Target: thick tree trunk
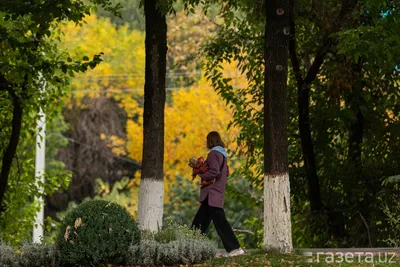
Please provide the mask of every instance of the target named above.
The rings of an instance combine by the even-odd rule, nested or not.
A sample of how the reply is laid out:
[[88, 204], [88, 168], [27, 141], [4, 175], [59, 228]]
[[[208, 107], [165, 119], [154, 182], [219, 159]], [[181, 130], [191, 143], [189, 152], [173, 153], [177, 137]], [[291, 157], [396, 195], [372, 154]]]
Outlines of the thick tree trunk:
[[157, 6], [157, 0], [146, 0], [144, 3], [146, 27], [146, 38], [145, 43], [146, 55], [145, 78], [145, 100], [144, 104], [143, 125], [144, 134], [143, 141], [143, 158], [138, 213], [140, 228], [155, 231], [162, 226], [164, 189], [163, 180], [164, 146], [164, 111], [166, 95], [165, 86], [166, 65], [167, 43], [167, 27], [165, 14]]
[[266, 0], [266, 7], [265, 44], [265, 73], [264, 96], [264, 165], [265, 169], [264, 174], [264, 248], [267, 250], [275, 250], [280, 252], [287, 253], [292, 251], [291, 219], [290, 212], [290, 188], [288, 170], [287, 124], [286, 94], [287, 90], [288, 58], [289, 24], [289, 0]]
[[6, 150], [2, 156], [2, 161], [0, 177], [0, 213], [5, 211], [6, 208], [3, 202], [7, 187], [9, 175], [14, 157], [16, 152], [20, 137], [20, 133], [22, 122], [23, 109], [19, 99], [13, 92], [12, 89], [2, 75], [0, 78], [1, 90], [8, 90], [12, 98], [13, 104], [13, 114], [11, 126], [12, 128], [11, 133]]

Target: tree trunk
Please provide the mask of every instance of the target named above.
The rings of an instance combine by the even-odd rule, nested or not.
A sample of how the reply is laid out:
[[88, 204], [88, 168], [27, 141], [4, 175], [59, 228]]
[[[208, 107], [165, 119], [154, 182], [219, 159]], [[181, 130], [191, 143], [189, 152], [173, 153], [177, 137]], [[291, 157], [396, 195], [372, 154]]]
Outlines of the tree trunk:
[[308, 197], [312, 211], [319, 211], [322, 207], [322, 202], [320, 194], [320, 187], [315, 160], [314, 149], [311, 134], [309, 114], [309, 96], [310, 84], [315, 78], [319, 70], [326, 52], [326, 48], [328, 45], [326, 44], [320, 49], [312, 64], [306, 60], [303, 60], [308, 71], [306, 78], [303, 79], [300, 68], [300, 64], [297, 55], [295, 29], [294, 12], [295, 0], [290, 0], [290, 16], [289, 16], [291, 32], [292, 36], [289, 42], [289, 49], [292, 65], [296, 79], [298, 88], [298, 102], [299, 124], [299, 128], [304, 164], [308, 185]]
[[311, 84], [316, 78], [324, 61], [324, 59], [333, 43], [330, 37], [331, 34], [339, 31], [347, 22], [351, 21], [351, 16], [352, 12], [358, 3], [358, 0], [342, 0], [340, 12], [330, 28], [330, 31], [323, 36], [321, 45], [315, 54], [313, 62], [307, 70], [307, 75], [303, 78], [299, 62], [297, 57], [295, 32], [294, 11], [295, 0], [290, 0], [290, 16], [289, 16], [292, 35], [289, 46], [290, 55], [293, 69], [296, 79], [298, 87], [298, 100], [299, 122], [299, 128], [304, 165], [306, 172], [308, 184], [308, 196], [312, 212], [320, 211], [323, 207], [323, 205], [320, 194], [320, 188], [315, 159], [314, 146], [311, 131], [309, 111], [309, 94]]
[[289, 19], [289, 0], [266, 0], [265, 50], [264, 119], [264, 237], [264, 249], [269, 250], [275, 250], [280, 252], [287, 253], [292, 251], [291, 219], [290, 212], [290, 187], [288, 171], [287, 121], [286, 97], [287, 85], [288, 63]]
[[306, 172], [308, 184], [308, 197], [310, 202], [311, 210], [313, 211], [317, 211], [321, 210], [322, 206], [322, 202], [320, 194], [320, 188], [319, 181], [315, 159], [314, 149], [314, 145], [312, 139], [310, 124], [309, 111], [309, 85], [302, 84], [298, 88], [298, 101], [299, 123], [299, 130], [300, 134], [301, 144], [303, 155], [304, 165]]
[[12, 98], [13, 104], [13, 114], [11, 126], [12, 128], [10, 137], [8, 143], [7, 147], [2, 157], [2, 161], [0, 177], [0, 213], [5, 212], [6, 208], [3, 202], [7, 187], [9, 175], [14, 157], [16, 152], [20, 137], [20, 132], [22, 124], [22, 120], [23, 110], [19, 98], [13, 93], [12, 89], [2, 75], [0, 78], [1, 87], [0, 89], [9, 91]]
[[[358, 212], [355, 217], [361, 224], [365, 229], [364, 233], [359, 235], [359, 239], [364, 245], [367, 241], [370, 248], [371, 247], [376, 244], [376, 227], [374, 217], [374, 210], [370, 208], [371, 204], [376, 200], [376, 191], [377, 185], [371, 180], [363, 176], [362, 171], [362, 147], [364, 132], [364, 117], [361, 110], [363, 83], [363, 75], [362, 68], [363, 64], [360, 59], [359, 62], [355, 63], [353, 70], [353, 79], [352, 88], [347, 97], [346, 101], [353, 114], [349, 129], [348, 154], [348, 173], [354, 178], [350, 181], [352, 182], [346, 181], [346, 190], [348, 203], [353, 203], [358, 200]], [[364, 191], [365, 193], [362, 200], [360, 200], [360, 192]]]
[[362, 72], [361, 63], [358, 63], [355, 69], [356, 80], [352, 85], [352, 90], [350, 98], [348, 100], [354, 117], [350, 124], [348, 155], [348, 160], [350, 164], [354, 169], [357, 180], [361, 178], [362, 165], [361, 163], [362, 147], [364, 127], [364, 119], [363, 115], [361, 111], [361, 107], [362, 79]]
[[141, 229], [155, 231], [162, 226], [164, 187], [163, 174], [164, 152], [164, 110], [166, 95], [165, 87], [166, 65], [167, 43], [167, 27], [165, 13], [157, 7], [157, 0], [145, 0], [144, 4], [146, 27], [146, 37], [145, 44], [146, 54], [145, 77], [145, 95], [143, 121], [143, 157], [140, 190], [139, 197], [138, 218]]

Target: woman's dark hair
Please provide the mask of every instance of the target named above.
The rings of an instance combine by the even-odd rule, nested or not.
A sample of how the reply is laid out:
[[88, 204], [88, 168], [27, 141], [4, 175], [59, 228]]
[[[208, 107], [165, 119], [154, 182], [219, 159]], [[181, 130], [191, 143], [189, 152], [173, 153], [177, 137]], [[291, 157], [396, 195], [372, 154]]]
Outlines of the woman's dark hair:
[[218, 132], [214, 131], [211, 131], [207, 136], [207, 147], [210, 149], [214, 148], [212, 147], [218, 146], [225, 147], [225, 145], [222, 140]]

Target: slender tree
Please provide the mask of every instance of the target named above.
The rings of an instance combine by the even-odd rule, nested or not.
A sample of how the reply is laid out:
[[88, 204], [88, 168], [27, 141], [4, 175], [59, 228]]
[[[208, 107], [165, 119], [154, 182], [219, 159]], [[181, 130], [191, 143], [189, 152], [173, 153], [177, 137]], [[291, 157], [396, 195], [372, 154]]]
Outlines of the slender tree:
[[4, 90], [8, 92], [11, 97], [13, 105], [12, 117], [11, 128], [11, 133], [9, 137], [8, 144], [2, 157], [0, 176], [0, 213], [4, 211], [6, 207], [3, 204], [3, 198], [6, 192], [8, 181], [9, 176], [11, 169], [12, 163], [16, 152], [20, 137], [20, 133], [22, 124], [23, 110], [20, 99], [16, 95], [11, 85], [2, 74], [0, 77], [0, 90]]
[[315, 56], [308, 56], [308, 58], [314, 57], [310, 66], [305, 66], [306, 70], [306, 76], [302, 74], [300, 62], [298, 56], [296, 44], [295, 25], [295, 15], [294, 9], [296, 0], [290, 0], [290, 25], [293, 38], [291, 38], [289, 45], [289, 50], [294, 74], [296, 79], [298, 90], [298, 102], [299, 128], [305, 171], [307, 176], [308, 186], [308, 194], [311, 210], [316, 212], [321, 210], [323, 206], [315, 156], [314, 145], [312, 135], [310, 117], [310, 94], [311, 84], [316, 80], [317, 76], [320, 71], [326, 57], [329, 52], [335, 46], [335, 41], [331, 36], [344, 28], [351, 20], [352, 13], [358, 4], [358, 0], [345, 0], [337, 1], [340, 6], [340, 10], [329, 19], [320, 19], [325, 15], [322, 11], [319, 15], [317, 3], [313, 0], [309, 14], [303, 16], [309, 19], [321, 28], [322, 35], [320, 36], [321, 43], [317, 45]]
[[268, 250], [277, 250], [281, 252], [287, 253], [292, 250], [292, 242], [290, 208], [290, 187], [288, 169], [287, 124], [286, 94], [288, 71], [288, 52], [290, 28], [289, 27], [289, 0], [266, 0], [265, 44], [264, 105], [264, 221], [264, 248]]
[[145, 95], [143, 119], [143, 155], [138, 214], [138, 219], [141, 228], [153, 231], [157, 230], [162, 224], [164, 187], [163, 174], [164, 152], [164, 111], [166, 95], [165, 87], [167, 44], [167, 28], [165, 12], [160, 6], [157, 0], [145, 0], [144, 5], [146, 29], [145, 51], [146, 49], [145, 78]]

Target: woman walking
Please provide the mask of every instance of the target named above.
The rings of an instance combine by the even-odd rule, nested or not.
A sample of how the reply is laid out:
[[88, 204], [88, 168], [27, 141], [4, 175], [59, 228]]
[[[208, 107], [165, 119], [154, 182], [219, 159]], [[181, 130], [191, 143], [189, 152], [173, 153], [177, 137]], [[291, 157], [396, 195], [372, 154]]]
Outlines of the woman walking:
[[206, 160], [206, 162], [209, 168], [207, 171], [198, 173], [202, 180], [202, 184], [208, 184], [201, 187], [200, 192], [200, 201], [201, 205], [192, 223], [192, 228], [200, 229], [202, 234], [205, 233], [212, 220], [216, 230], [223, 243], [224, 247], [227, 252], [227, 257], [243, 255], [244, 251], [242, 250], [229, 222], [227, 221], [223, 207], [224, 201], [224, 196], [226, 188], [227, 176], [229, 175], [229, 171], [227, 163], [227, 155], [224, 144], [218, 132], [212, 131], [207, 136], [207, 146], [210, 151]]

